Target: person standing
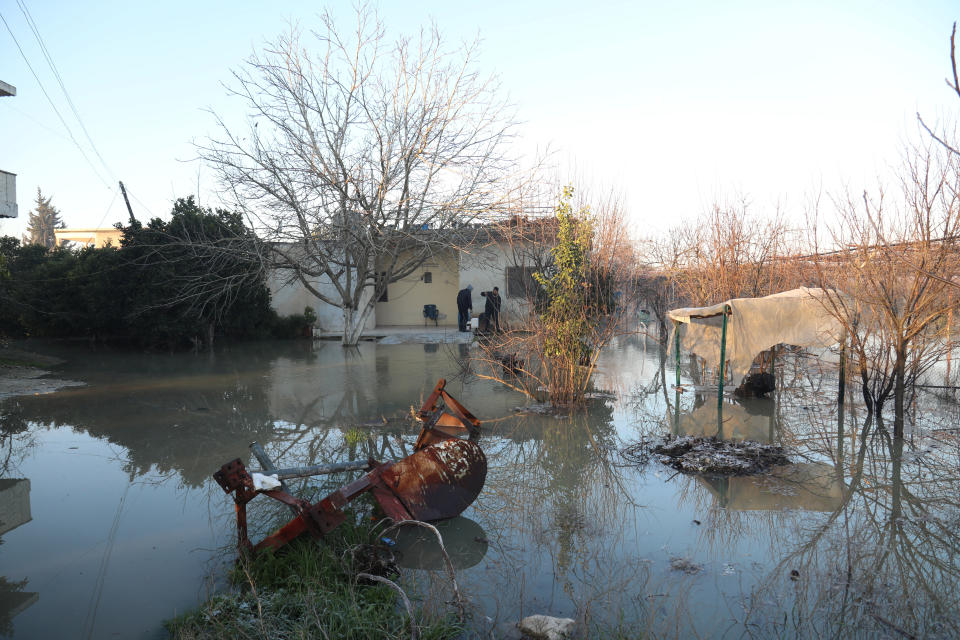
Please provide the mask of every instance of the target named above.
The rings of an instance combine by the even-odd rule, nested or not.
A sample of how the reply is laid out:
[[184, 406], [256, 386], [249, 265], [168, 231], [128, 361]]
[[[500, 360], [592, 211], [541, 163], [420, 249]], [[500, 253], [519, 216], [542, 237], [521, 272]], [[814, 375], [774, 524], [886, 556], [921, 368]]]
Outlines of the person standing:
[[468, 331], [468, 325], [470, 321], [472, 306], [472, 285], [468, 283], [467, 287], [459, 291], [456, 299], [458, 311], [458, 325], [459, 331], [464, 332]]
[[485, 310], [487, 314], [491, 330], [498, 332], [501, 330], [499, 321], [499, 317], [501, 308], [502, 300], [500, 296], [498, 287], [494, 287], [492, 291], [487, 292]]

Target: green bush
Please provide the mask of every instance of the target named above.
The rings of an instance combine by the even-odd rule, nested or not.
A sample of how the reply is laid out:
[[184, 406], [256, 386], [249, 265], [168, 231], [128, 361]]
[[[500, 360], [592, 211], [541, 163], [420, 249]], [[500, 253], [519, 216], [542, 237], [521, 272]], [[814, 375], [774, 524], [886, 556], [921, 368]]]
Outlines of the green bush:
[[176, 201], [170, 222], [154, 219], [145, 226], [134, 219], [124, 228], [121, 247], [87, 248], [77, 251], [61, 248], [49, 250], [41, 245], [23, 245], [11, 237], [0, 238], [0, 335], [120, 340], [148, 348], [176, 349], [212, 343], [214, 336], [236, 339], [270, 337], [302, 321], [279, 319], [270, 307], [270, 298], [261, 265], [245, 257], [250, 253], [237, 249], [252, 246], [258, 241], [245, 227], [238, 213], [200, 208], [189, 198]]

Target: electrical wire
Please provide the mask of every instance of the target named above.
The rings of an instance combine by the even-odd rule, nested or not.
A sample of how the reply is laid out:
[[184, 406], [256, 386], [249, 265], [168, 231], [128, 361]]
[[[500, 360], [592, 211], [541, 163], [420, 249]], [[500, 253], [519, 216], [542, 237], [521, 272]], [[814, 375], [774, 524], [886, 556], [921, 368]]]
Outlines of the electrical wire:
[[128, 186], [127, 192], [130, 198], [131, 198], [141, 206], [152, 217], [157, 217], [151, 210], [130, 191]]
[[57, 81], [69, 106], [81, 128], [91, 148], [110, 177], [115, 177], [112, 171], [103, 158], [88, 131], [79, 113], [66, 88], [59, 72], [33, 18], [23, 0], [17, 0], [18, 6], [39, 45], [48, 65]]
[[17, 113], [22, 117], [30, 120], [35, 124], [49, 133], [67, 142], [70, 142], [69, 138], [60, 131], [43, 123], [31, 114], [16, 107], [11, 104], [11, 101], [0, 101], [0, 108], [9, 109]]
[[30, 62], [2, 13], [0, 13], [0, 18], [14, 42], [28, 68], [40, 87], [49, 104], [66, 130], [71, 140], [91, 169], [108, 190], [113, 189], [90, 159], [84, 149], [77, 141], [72, 131], [53, 101]]

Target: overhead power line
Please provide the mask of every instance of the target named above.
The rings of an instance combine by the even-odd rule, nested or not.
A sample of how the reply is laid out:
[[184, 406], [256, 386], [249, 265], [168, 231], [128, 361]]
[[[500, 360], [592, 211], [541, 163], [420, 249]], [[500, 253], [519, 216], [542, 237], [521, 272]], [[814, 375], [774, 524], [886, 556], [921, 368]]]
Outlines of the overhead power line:
[[71, 141], [77, 148], [88, 165], [108, 190], [112, 190], [112, 188], [91, 160], [83, 148], [76, 139], [71, 129], [56, 106], [24, 52], [20, 44], [2, 13], [0, 13], [0, 18], [14, 42], [28, 68], [40, 87], [49, 104], [56, 114], [61, 123], [67, 131]]
[[68, 104], [92, 149], [109, 176], [113, 177], [113, 172], [107, 164], [91, 137], [78, 111], [67, 90], [60, 74], [30, 12], [22, 0], [17, 0], [17, 4], [25, 18], [53, 74], [57, 81]]

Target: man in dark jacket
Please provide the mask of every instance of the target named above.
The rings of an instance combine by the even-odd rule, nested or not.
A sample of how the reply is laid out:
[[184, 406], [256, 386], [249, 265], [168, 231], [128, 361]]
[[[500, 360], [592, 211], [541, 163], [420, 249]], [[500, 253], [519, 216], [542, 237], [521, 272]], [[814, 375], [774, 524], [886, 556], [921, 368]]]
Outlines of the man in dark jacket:
[[472, 306], [472, 285], [468, 284], [467, 287], [459, 291], [457, 297], [458, 319], [458, 325], [459, 331], [464, 332], [469, 330], [468, 326], [470, 321]]
[[499, 317], [502, 301], [500, 296], [498, 287], [494, 287], [492, 291], [485, 292], [486, 301], [485, 310], [489, 324], [489, 330], [494, 331], [500, 331]]

